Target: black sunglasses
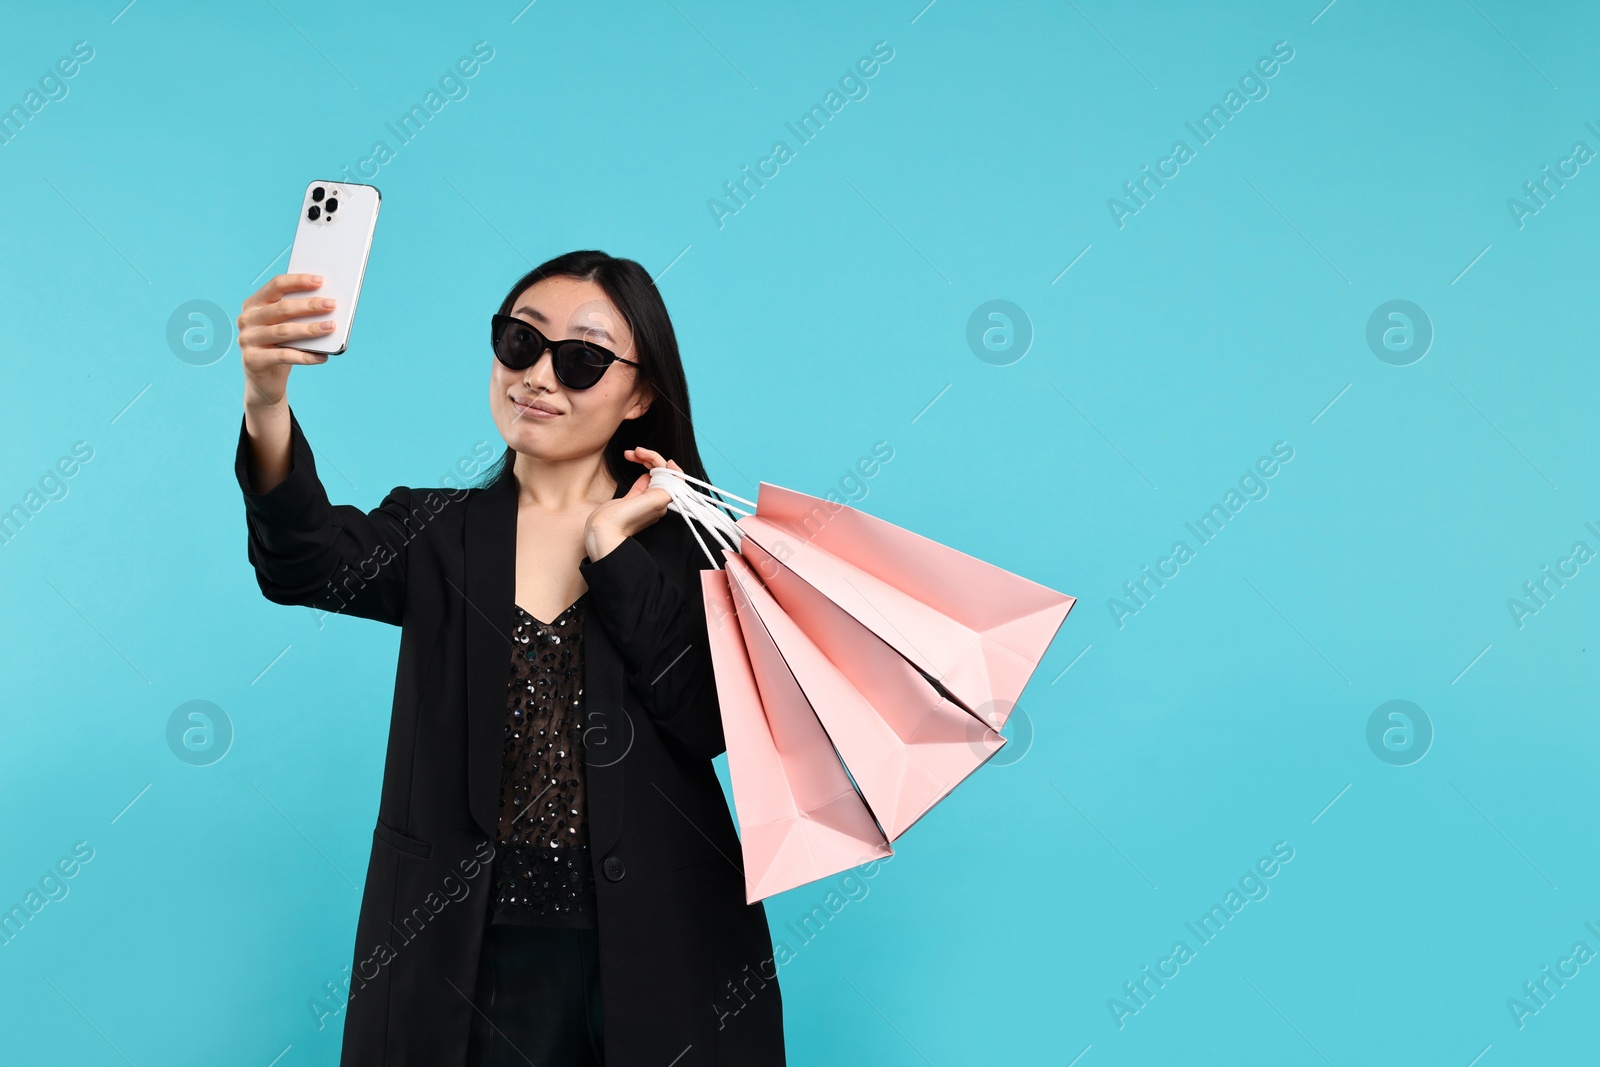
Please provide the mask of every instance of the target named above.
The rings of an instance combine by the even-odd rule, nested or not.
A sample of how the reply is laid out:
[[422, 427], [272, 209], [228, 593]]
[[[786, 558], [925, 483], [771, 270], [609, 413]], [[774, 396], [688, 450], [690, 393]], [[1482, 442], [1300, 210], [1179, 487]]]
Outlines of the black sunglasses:
[[614, 361], [638, 367], [638, 363], [619, 356], [605, 348], [580, 339], [550, 340], [531, 324], [509, 315], [497, 314], [492, 317], [492, 346], [496, 358], [509, 369], [520, 371], [532, 367], [547, 349], [551, 351], [555, 376], [564, 387], [576, 390], [588, 389], [599, 382]]

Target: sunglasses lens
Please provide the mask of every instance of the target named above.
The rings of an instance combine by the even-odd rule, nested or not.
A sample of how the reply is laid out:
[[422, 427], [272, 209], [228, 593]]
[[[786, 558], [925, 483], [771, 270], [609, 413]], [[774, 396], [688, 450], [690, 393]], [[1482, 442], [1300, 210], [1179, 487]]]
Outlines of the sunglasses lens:
[[556, 367], [559, 380], [570, 389], [586, 389], [595, 385], [604, 375], [610, 362], [603, 354], [580, 342], [559, 345], [556, 355]]
[[529, 368], [543, 351], [544, 341], [538, 333], [526, 324], [516, 320], [497, 324], [494, 339], [494, 351], [497, 358], [509, 368], [519, 370]]

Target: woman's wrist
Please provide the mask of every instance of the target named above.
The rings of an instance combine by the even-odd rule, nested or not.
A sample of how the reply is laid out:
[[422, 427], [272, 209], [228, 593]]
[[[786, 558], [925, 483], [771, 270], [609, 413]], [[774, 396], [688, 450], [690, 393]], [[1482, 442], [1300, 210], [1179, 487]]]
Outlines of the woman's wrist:
[[627, 534], [609, 523], [587, 523], [584, 534], [584, 544], [587, 557], [592, 561], [597, 561], [611, 552], [626, 538]]
[[244, 408], [244, 428], [248, 443], [246, 454], [247, 476], [252, 492], [264, 494], [271, 491], [288, 476], [293, 465], [291, 423], [287, 403], [267, 404], [252, 403], [248, 392]]
[[251, 383], [247, 382], [243, 403], [243, 410], [254, 421], [282, 418], [286, 421], [289, 408], [286, 395], [279, 396], [276, 400], [264, 399]]

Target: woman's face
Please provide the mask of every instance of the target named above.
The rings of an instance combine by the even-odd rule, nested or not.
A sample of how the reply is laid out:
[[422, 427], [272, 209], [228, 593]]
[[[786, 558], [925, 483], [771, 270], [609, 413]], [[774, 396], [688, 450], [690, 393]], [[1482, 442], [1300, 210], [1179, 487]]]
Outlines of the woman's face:
[[[514, 450], [549, 462], [579, 458], [601, 452], [622, 422], [644, 414], [652, 399], [648, 386], [641, 382], [638, 368], [620, 362], [611, 364], [597, 384], [585, 390], [568, 390], [555, 376], [551, 354], [547, 351], [527, 370], [513, 371], [493, 357], [490, 402], [494, 420], [505, 440]], [[510, 315], [532, 324], [552, 342], [576, 337], [593, 342], [623, 358], [638, 361], [630, 327], [602, 288], [593, 281], [557, 276], [540, 280], [523, 291], [513, 303]]]

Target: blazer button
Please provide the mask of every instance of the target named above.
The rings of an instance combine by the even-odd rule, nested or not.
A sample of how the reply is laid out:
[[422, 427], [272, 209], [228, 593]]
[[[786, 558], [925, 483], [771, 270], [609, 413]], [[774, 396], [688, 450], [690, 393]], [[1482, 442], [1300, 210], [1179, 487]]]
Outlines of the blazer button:
[[620, 881], [625, 873], [625, 865], [620, 857], [613, 855], [605, 859], [602, 865], [602, 869], [605, 876], [612, 881]]

